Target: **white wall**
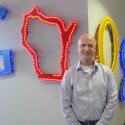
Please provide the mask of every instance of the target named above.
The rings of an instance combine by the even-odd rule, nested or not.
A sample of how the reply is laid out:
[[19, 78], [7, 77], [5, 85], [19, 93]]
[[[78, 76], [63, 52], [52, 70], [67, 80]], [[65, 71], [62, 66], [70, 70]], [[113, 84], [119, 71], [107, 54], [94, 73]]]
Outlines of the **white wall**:
[[[60, 82], [42, 81], [39, 80], [33, 70], [32, 65], [32, 61], [30, 57], [22, 47], [21, 48], [20, 41], [21, 41], [20, 30], [22, 23], [22, 17], [24, 13], [30, 11], [34, 4], [39, 6], [41, 11], [43, 11], [45, 15], [56, 16], [61, 17], [65, 22], [67, 27], [72, 19], [76, 19], [78, 23], [78, 27], [72, 39], [72, 42], [69, 51], [69, 67], [74, 64], [78, 61], [77, 48], [77, 38], [83, 33], [89, 32], [88, 31], [87, 0], [78, 0], [80, 1], [72, 0], [13, 0], [1, 0], [0, 4], [5, 6], [9, 12], [5, 20], [0, 22], [0, 49], [12, 49], [14, 53], [14, 58], [15, 70], [14, 74], [6, 76], [0, 76], [0, 125], [64, 125], [66, 124], [60, 112], [59, 102], [60, 100], [59, 94]], [[30, 43], [35, 47], [38, 52], [40, 59], [40, 66], [44, 67], [44, 71], [53, 73], [54, 72], [59, 72], [58, 62], [60, 51], [59, 36], [55, 27], [48, 25], [44, 25], [37, 20], [35, 21], [31, 21], [29, 27], [28, 39]]]
[[[125, 39], [125, 22], [124, 9], [125, 1], [123, 0], [92, 0], [88, 0], [88, 21], [89, 33], [93, 35], [95, 35], [97, 28], [99, 25], [103, 17], [108, 16], [109, 16], [113, 19], [117, 29], [119, 40], [119, 46], [121, 40]], [[116, 110], [115, 114], [111, 123], [111, 125], [123, 125], [123, 124], [125, 121], [125, 105], [121, 103], [118, 101]], [[104, 50], [106, 63], [108, 66], [111, 62], [111, 47], [109, 35], [107, 31], [105, 31], [104, 44], [105, 45]], [[121, 81], [121, 78], [123, 78], [119, 64], [119, 61], [117, 67], [117, 68], [114, 74], [117, 82], [118, 90], [120, 85]], [[108, 48], [110, 49], [107, 49]], [[117, 56], [118, 58], [118, 55]]]

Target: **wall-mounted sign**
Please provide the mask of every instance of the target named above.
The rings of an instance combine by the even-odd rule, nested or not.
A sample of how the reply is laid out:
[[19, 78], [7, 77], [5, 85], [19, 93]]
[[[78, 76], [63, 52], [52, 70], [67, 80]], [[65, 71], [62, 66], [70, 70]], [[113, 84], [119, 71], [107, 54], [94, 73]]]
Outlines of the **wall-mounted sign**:
[[111, 63], [112, 61], [111, 67], [110, 67], [112, 71], [115, 71], [117, 65], [118, 59], [118, 55], [117, 57], [118, 53], [118, 50], [119, 46], [117, 45], [119, 45], [118, 41], [118, 37], [116, 27], [114, 21], [109, 17], [104, 17], [101, 22], [98, 29], [97, 34], [97, 59], [100, 63], [105, 64], [106, 64], [104, 58], [104, 33], [107, 27], [110, 31], [112, 33], [110, 34], [109, 34], [111, 38], [112, 52], [112, 59]]
[[0, 5], [0, 20], [1, 22], [4, 18], [5, 19], [7, 13], [7, 9], [4, 7]]
[[[21, 43], [22, 45], [31, 56], [33, 61], [33, 67], [39, 79], [44, 80], [48, 80], [61, 81], [62, 78], [64, 73], [67, 68], [68, 56], [68, 49], [71, 42], [71, 39], [74, 32], [76, 28], [77, 24], [78, 23], [74, 20], [72, 20], [72, 21], [68, 27], [67, 29], [65, 26], [63, 20], [57, 17], [51, 16], [47, 16], [40, 12], [37, 6], [34, 6], [32, 10], [24, 15], [23, 23], [21, 29], [21, 36], [22, 38]], [[27, 40], [28, 30], [28, 24], [30, 20], [31, 19], [37, 19], [41, 21], [42, 23], [46, 23], [50, 25], [53, 25], [57, 27], [60, 35], [60, 43], [58, 44], [61, 44], [61, 51], [59, 63], [60, 70], [60, 74], [47, 74], [43, 72], [39, 65], [38, 55], [37, 54], [33, 47], [31, 46], [30, 45]]]
[[12, 73], [14, 71], [14, 67], [13, 63], [14, 65], [13, 61], [13, 57], [12, 50], [0, 50], [0, 55], [3, 59], [3, 69], [0, 69], [0, 75], [4, 75]]
[[120, 64], [122, 68], [121, 71], [122, 69], [123, 79], [121, 81], [120, 90], [119, 95], [119, 99], [120, 97], [121, 102], [125, 103], [125, 94], [124, 89], [125, 91], [124, 87], [125, 89], [125, 40], [123, 40], [121, 44], [120, 51], [120, 57], [119, 55]]

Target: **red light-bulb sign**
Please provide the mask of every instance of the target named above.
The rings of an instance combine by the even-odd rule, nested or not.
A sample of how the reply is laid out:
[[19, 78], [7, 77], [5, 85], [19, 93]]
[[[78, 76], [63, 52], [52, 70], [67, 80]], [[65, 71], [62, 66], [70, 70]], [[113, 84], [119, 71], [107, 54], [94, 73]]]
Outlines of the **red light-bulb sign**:
[[[21, 35], [22, 37], [21, 44], [31, 56], [33, 61], [33, 67], [39, 79], [44, 80], [48, 80], [61, 81], [62, 78], [64, 73], [67, 68], [68, 54], [68, 49], [71, 42], [71, 39], [74, 32], [76, 28], [77, 24], [78, 23], [74, 20], [72, 20], [72, 21], [68, 27], [67, 29], [65, 26], [63, 20], [59, 19], [61, 18], [50, 16], [45, 16], [43, 13], [39, 12], [39, 10], [37, 6], [34, 6], [32, 10], [24, 15], [23, 23], [21, 29]], [[37, 19], [41, 21], [42, 23], [46, 23], [50, 25], [54, 25], [58, 28], [60, 36], [61, 50], [61, 54], [59, 62], [60, 72], [60, 74], [47, 74], [43, 72], [39, 65], [38, 56], [35, 50], [30, 45], [27, 40], [28, 26], [28, 22], [29, 24], [30, 19]]]

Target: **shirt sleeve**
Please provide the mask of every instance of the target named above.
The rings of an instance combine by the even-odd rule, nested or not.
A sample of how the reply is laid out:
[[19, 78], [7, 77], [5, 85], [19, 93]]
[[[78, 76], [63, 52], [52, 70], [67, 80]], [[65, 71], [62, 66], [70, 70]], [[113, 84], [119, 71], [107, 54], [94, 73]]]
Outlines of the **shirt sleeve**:
[[61, 94], [61, 110], [64, 117], [68, 125], [80, 125], [80, 124], [77, 119], [73, 110], [72, 105], [72, 88], [69, 78], [68, 80], [69, 75], [68, 77], [69, 74], [65, 73], [62, 80], [61, 87], [61, 92], [60, 90]]
[[117, 100], [118, 94], [117, 87], [113, 74], [111, 70], [108, 75], [108, 79], [107, 92], [107, 96], [106, 105], [104, 109], [104, 111], [101, 116], [99, 120], [96, 124], [97, 125], [108, 125], [112, 119], [113, 114], [115, 110]]

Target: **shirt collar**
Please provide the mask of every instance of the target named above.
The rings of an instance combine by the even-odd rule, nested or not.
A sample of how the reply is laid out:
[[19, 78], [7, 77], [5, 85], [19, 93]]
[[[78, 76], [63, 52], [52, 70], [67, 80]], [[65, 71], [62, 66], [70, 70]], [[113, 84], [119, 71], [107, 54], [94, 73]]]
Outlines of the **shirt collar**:
[[[76, 65], [76, 70], [79, 71], [77, 70], [82, 69], [81, 66], [80, 60]], [[94, 59], [94, 70], [97, 66], [98, 69], [98, 64]]]

